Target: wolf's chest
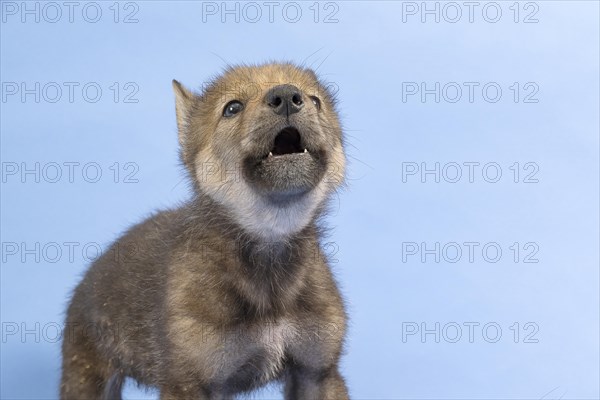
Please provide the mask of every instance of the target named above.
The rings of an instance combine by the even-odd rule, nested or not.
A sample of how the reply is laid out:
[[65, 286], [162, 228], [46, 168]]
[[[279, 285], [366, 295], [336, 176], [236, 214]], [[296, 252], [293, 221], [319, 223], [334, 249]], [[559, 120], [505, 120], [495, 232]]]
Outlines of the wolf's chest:
[[298, 329], [294, 324], [286, 320], [280, 320], [276, 322], [253, 325], [243, 325], [223, 331], [220, 346], [214, 349], [214, 378], [217, 385], [238, 390], [244, 390], [271, 380], [279, 375], [284, 366], [286, 351], [293, 343], [297, 339]]

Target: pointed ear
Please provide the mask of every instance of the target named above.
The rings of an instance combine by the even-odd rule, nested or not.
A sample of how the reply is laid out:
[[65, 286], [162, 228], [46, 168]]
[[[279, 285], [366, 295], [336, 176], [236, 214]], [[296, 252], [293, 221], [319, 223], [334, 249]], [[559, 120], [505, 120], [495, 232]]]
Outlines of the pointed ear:
[[190, 115], [195, 99], [195, 95], [176, 80], [173, 80], [172, 83], [175, 95], [176, 115], [180, 143], [183, 144], [183, 137], [186, 131]]

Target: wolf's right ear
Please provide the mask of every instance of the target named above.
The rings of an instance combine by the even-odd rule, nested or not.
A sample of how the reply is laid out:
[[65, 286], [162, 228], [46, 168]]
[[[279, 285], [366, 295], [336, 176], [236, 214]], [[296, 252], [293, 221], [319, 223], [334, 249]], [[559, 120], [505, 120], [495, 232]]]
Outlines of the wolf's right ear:
[[174, 79], [172, 83], [175, 95], [176, 115], [178, 130], [179, 141], [183, 146], [183, 141], [186, 130], [195, 99], [194, 93], [187, 89], [176, 80]]

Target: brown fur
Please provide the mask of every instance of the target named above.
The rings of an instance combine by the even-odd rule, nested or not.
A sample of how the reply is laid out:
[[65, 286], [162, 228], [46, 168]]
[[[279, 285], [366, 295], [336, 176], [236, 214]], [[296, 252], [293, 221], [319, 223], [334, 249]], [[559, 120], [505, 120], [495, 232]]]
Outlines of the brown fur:
[[[61, 399], [119, 398], [125, 376], [159, 389], [162, 399], [221, 399], [252, 390], [274, 380], [283, 380], [286, 399], [347, 399], [347, 388], [338, 370], [346, 324], [343, 303], [321, 248], [318, 222], [328, 196], [342, 184], [344, 173], [342, 135], [333, 99], [311, 71], [290, 64], [232, 67], [197, 96], [174, 81], [181, 157], [194, 186], [194, 198], [177, 209], [160, 212], [130, 230], [93, 264], [75, 291], [67, 315], [67, 327], [63, 344], [63, 367]], [[300, 111], [290, 114], [276, 114], [270, 95], [284, 93], [281, 85], [293, 85], [303, 100]], [[290, 126], [300, 133], [300, 143], [290, 138], [285, 145], [305, 147], [308, 151], [267, 155]], [[232, 117], [223, 117], [223, 107], [234, 99], [244, 104], [243, 110]], [[313, 103], [310, 96], [318, 97], [320, 102]]]

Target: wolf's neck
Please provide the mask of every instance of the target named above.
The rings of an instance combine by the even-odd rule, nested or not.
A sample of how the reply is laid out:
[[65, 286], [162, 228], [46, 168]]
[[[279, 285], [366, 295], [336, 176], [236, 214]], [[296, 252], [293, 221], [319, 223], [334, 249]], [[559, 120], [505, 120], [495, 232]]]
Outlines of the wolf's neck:
[[241, 244], [246, 244], [252, 248], [254, 252], [262, 253], [263, 250], [269, 254], [273, 253], [275, 256], [279, 256], [295, 243], [302, 242], [312, 238], [318, 241], [319, 231], [317, 222], [322, 214], [322, 207], [316, 206], [306, 218], [306, 222], [294, 233], [284, 234], [278, 232], [276, 228], [271, 232], [260, 234], [248, 228], [243, 221], [239, 221], [236, 214], [223, 205], [214, 200], [208, 195], [200, 192], [194, 198], [190, 204], [192, 208], [192, 213], [197, 219], [197, 224], [203, 229], [208, 229], [220, 233], [224, 239], [229, 239]]
[[[294, 296], [302, 289], [303, 281], [311, 266], [322, 261], [319, 249], [319, 230], [314, 220], [300, 231], [292, 235], [271, 240], [245, 231], [232, 217], [225, 208], [212, 200], [207, 196], [198, 196], [192, 206], [197, 224], [193, 229], [206, 233], [210, 231], [212, 236], [217, 236], [229, 260], [237, 260], [232, 270], [228, 270], [227, 273], [234, 273], [239, 276], [242, 283], [238, 289], [241, 295], [256, 312], [264, 313], [273, 311], [280, 306], [286, 307], [282, 299], [292, 301]], [[274, 299], [278, 299], [279, 304], [274, 304]]]

